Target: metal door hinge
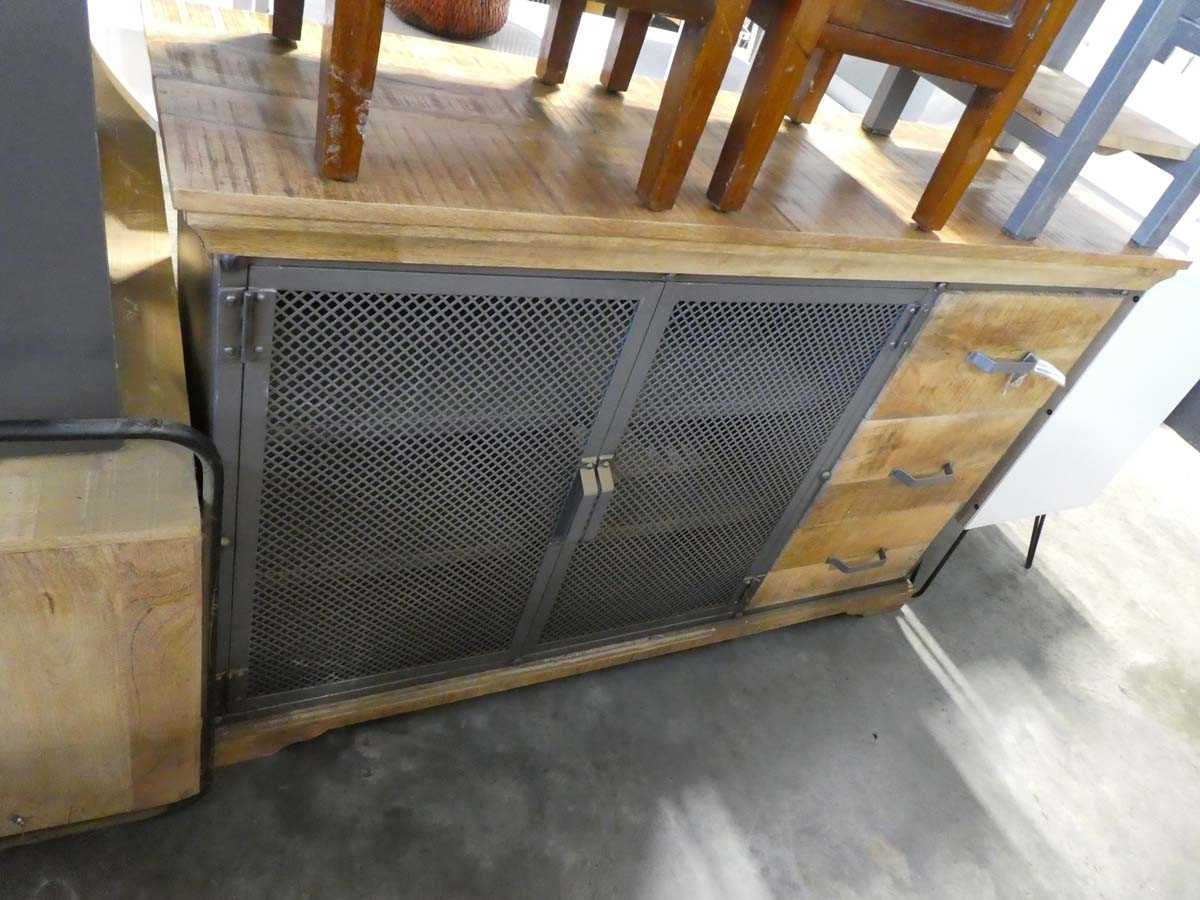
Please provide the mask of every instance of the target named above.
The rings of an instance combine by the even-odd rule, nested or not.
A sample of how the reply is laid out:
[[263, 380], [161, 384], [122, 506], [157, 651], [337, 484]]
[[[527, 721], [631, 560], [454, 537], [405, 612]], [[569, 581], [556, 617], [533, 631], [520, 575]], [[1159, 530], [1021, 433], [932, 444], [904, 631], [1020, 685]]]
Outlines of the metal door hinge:
[[893, 348], [904, 350], [911, 344], [914, 331], [914, 325], [919, 321], [929, 305], [929, 300], [921, 303], [913, 303], [908, 306], [897, 325], [896, 332], [888, 344]]
[[251, 288], [247, 289], [225, 289], [219, 292], [218, 331], [221, 345], [220, 354], [223, 360], [230, 363], [241, 363], [262, 360], [269, 356], [273, 329], [273, 312], [278, 293], [273, 289]]
[[765, 575], [759, 575], [755, 576], [749, 576], [743, 579], [743, 588], [739, 596], [735, 613], [735, 617], [741, 616], [749, 606], [751, 600], [764, 580]]
[[220, 691], [221, 710], [228, 710], [235, 703], [241, 700], [245, 693], [245, 686], [248, 675], [248, 669], [243, 668], [225, 670], [214, 673], [213, 679], [217, 684]]

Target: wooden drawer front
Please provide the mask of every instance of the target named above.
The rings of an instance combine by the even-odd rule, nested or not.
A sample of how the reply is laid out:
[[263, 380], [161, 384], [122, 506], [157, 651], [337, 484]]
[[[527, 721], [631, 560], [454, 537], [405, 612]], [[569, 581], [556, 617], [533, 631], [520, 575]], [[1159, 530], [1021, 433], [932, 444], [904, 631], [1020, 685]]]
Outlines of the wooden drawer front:
[[[1028, 421], [1030, 411], [1014, 413], [867, 421], [862, 423], [825, 487], [773, 569], [753, 597], [753, 606], [764, 606], [902, 578], [913, 569], [928, 544], [975, 491]], [[916, 476], [935, 473], [948, 461], [954, 469], [955, 479], [941, 484], [910, 487], [891, 476], [892, 469], [901, 468]], [[888, 558], [884, 566], [857, 573], [842, 573], [826, 561], [832, 555], [851, 563], [862, 562], [882, 548]]]
[[962, 504], [955, 501], [862, 517], [849, 518], [823, 525], [805, 525], [796, 531], [780, 555], [775, 568], [791, 568], [826, 562], [829, 557], [837, 557], [848, 563], [860, 563], [868, 560], [881, 549], [905, 547], [929, 543]]
[[[992, 468], [991, 464], [985, 466], [953, 467], [953, 477], [951, 481], [925, 486], [909, 486], [891, 477], [829, 485], [804, 520], [803, 529], [830, 525], [848, 519], [870, 519], [884, 514], [914, 511], [924, 507], [934, 506], [958, 508], [970, 497]], [[929, 470], [940, 473], [937, 466], [931, 466]]]
[[916, 565], [926, 548], [926, 543], [887, 550], [887, 562], [884, 566], [855, 574], [845, 574], [824, 562], [772, 570], [751, 598], [750, 608], [763, 607], [904, 578]]
[[831, 485], [887, 478], [896, 467], [915, 474], [933, 471], [948, 461], [959, 471], [993, 466], [1029, 421], [1031, 413], [1028, 409], [1014, 412], [995, 414], [935, 416], [903, 419], [871, 419], [862, 423], [832, 471]]
[[[823, 524], [808, 522], [795, 533], [772, 570], [751, 598], [750, 607], [760, 607], [903, 578], [911, 571], [927, 546], [961, 505], [959, 500], [861, 517], [850, 517]], [[882, 549], [885, 556], [883, 563], [859, 571], [843, 572], [828, 561], [833, 556], [854, 568], [874, 562]], [[824, 515], [818, 503], [808, 518]]]
[[914, 346], [880, 396], [870, 418], [881, 419], [1037, 409], [1052, 395], [1055, 385], [1046, 378], [1031, 375], [1019, 386], [1008, 388], [1006, 375], [985, 373], [967, 362], [968, 353], [979, 350], [998, 360], [1015, 360], [1032, 351], [1067, 374], [1122, 302], [1120, 297], [1109, 294], [955, 292], [943, 294]]

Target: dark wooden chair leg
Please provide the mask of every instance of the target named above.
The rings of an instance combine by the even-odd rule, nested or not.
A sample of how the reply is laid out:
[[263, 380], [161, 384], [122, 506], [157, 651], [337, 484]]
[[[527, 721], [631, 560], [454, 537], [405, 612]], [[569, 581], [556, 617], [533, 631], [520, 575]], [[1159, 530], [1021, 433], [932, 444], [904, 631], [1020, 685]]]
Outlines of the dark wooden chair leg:
[[317, 131], [315, 153], [318, 170], [326, 178], [342, 181], [355, 181], [358, 176], [370, 102], [375, 79], [384, 15], [384, 0], [327, 0], [333, 12], [324, 31], [319, 82]]
[[789, 118], [796, 123], [808, 123], [812, 121], [821, 100], [824, 96], [842, 58], [842, 53], [825, 50], [820, 50], [811, 58], [803, 81], [789, 113]]
[[974, 92], [912, 216], [913, 220], [923, 229], [933, 231], [943, 227], [985, 159], [995, 139], [1002, 131], [1011, 109], [1006, 110], [1002, 91], [977, 87]]
[[619, 8], [616, 13], [600, 81], [609, 92], [621, 92], [628, 89], [652, 16], [651, 12]]
[[641, 203], [651, 210], [668, 210], [674, 203], [718, 92], [749, 6], [749, 0], [718, 0], [712, 19], [703, 23], [691, 21], [685, 23], [679, 40], [660, 104], [637, 189]]
[[277, 39], [292, 43], [298, 43], [302, 36], [303, 0], [274, 0], [271, 22], [272, 35]]
[[563, 83], [579, 25], [586, 5], [586, 0], [549, 0], [548, 20], [542, 38], [536, 70], [536, 77], [548, 86]]
[[912, 216], [914, 222], [923, 229], [933, 231], [943, 227], [986, 158], [988, 152], [1001, 135], [1005, 126], [1037, 70], [1038, 66], [1074, 5], [1068, 2], [1051, 3], [1035, 34], [1019, 59], [1007, 84], [1001, 89], [976, 88]]
[[804, 76], [808, 60], [812, 55], [832, 5], [832, 0], [787, 0], [766, 32], [762, 43], [755, 57], [708, 190], [708, 198], [717, 209], [728, 211], [739, 209], [743, 204]]

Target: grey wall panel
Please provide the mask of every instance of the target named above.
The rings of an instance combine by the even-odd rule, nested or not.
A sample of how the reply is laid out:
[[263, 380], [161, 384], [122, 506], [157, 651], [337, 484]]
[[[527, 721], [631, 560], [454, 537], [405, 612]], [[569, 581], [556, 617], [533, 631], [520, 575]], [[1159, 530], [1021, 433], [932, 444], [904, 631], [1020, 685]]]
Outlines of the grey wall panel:
[[110, 416], [118, 413], [115, 346], [103, 220], [90, 49], [85, 8], [82, 0], [4, 0], [0, 5], [0, 418]]

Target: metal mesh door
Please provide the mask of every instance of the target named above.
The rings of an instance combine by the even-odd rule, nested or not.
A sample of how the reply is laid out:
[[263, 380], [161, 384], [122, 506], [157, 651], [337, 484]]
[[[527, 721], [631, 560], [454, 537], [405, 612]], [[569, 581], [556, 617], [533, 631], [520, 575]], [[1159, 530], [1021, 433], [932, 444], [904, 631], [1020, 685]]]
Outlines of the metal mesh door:
[[595, 540], [577, 546], [541, 636], [542, 644], [563, 642], [735, 605], [752, 564], [913, 298], [896, 291], [893, 302], [821, 302], [820, 294], [798, 301], [778, 287], [778, 300], [679, 299], [611, 464], [617, 480], [610, 507]]
[[[275, 304], [272, 341], [250, 589], [247, 695], [272, 695], [506, 651], [514, 635], [638, 302], [636, 286], [625, 296], [589, 296], [583, 279], [577, 296], [536, 296], [489, 288], [486, 276], [476, 276], [479, 292], [445, 293], [280, 289]], [[535, 291], [537, 282], [526, 279], [520, 286]]]

